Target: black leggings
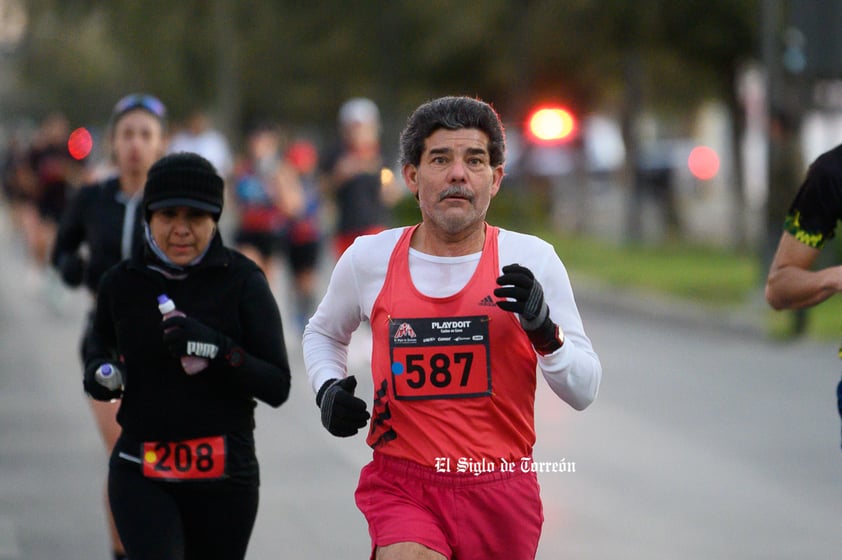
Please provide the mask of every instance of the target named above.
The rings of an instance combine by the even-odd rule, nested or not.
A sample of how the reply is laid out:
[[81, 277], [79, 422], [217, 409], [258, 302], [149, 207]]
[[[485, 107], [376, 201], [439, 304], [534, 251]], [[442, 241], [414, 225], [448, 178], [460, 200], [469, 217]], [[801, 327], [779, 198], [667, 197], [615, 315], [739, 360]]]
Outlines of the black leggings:
[[203, 483], [158, 482], [144, 477], [138, 468], [113, 468], [109, 470], [108, 489], [109, 499], [115, 522], [121, 539], [131, 560], [242, 560], [245, 556], [257, 512], [259, 490], [256, 485], [244, 485], [227, 482]]

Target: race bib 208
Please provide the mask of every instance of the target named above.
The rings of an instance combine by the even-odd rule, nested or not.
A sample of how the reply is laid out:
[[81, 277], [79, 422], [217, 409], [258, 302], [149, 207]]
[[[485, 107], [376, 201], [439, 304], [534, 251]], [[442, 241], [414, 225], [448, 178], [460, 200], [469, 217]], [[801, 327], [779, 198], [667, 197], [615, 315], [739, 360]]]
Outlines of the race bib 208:
[[142, 448], [142, 471], [146, 477], [173, 481], [182, 480], [212, 480], [224, 478], [225, 474], [226, 445], [224, 436], [215, 436], [174, 442], [144, 442]]

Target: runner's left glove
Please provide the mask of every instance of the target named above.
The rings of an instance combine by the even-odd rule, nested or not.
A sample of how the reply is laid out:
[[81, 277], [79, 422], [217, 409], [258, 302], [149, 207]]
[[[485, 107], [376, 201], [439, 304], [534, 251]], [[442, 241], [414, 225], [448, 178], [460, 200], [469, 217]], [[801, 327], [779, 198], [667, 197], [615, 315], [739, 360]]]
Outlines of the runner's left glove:
[[503, 273], [496, 281], [498, 285], [503, 286], [494, 290], [494, 295], [503, 298], [511, 298], [495, 302], [501, 309], [518, 314], [519, 320], [530, 341], [537, 352], [543, 355], [550, 354], [562, 346], [563, 342], [563, 335], [558, 326], [550, 319], [548, 306], [545, 301], [541, 284], [535, 279], [534, 275], [529, 269], [518, 264], [510, 264], [502, 268]]
[[316, 404], [321, 408], [321, 421], [330, 433], [339, 437], [348, 437], [357, 434], [358, 430], [366, 426], [370, 415], [366, 408], [366, 402], [353, 395], [357, 384], [356, 378], [352, 375], [342, 379], [332, 379], [325, 382], [320, 389], [316, 397]]
[[160, 324], [163, 331], [163, 340], [172, 355], [177, 358], [184, 356], [196, 356], [206, 358], [212, 361], [218, 358], [225, 358], [233, 346], [233, 341], [218, 331], [190, 317], [176, 316], [167, 319]]

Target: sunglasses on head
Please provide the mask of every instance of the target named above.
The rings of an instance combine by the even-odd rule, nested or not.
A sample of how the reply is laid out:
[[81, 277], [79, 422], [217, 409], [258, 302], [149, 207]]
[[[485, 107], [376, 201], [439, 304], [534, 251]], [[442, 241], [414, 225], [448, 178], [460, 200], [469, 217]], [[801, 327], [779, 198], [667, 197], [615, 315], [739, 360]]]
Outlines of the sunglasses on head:
[[157, 98], [151, 95], [145, 94], [130, 94], [119, 100], [115, 106], [112, 115], [116, 117], [131, 110], [139, 108], [148, 111], [160, 119], [166, 118], [166, 109], [163, 103]]

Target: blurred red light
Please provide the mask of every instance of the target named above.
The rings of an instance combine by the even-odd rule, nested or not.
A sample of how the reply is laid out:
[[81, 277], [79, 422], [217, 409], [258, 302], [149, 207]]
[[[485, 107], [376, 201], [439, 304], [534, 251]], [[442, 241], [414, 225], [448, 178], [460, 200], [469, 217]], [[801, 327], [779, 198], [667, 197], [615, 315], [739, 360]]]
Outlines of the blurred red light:
[[570, 139], [575, 132], [577, 125], [576, 120], [571, 112], [563, 107], [553, 106], [546, 106], [538, 109], [531, 114], [528, 120], [527, 130], [530, 137], [535, 141], [543, 143], [557, 143]]
[[716, 151], [709, 147], [705, 146], [697, 146], [691, 152], [688, 158], [688, 167], [693, 176], [701, 180], [710, 180], [716, 176], [720, 167], [720, 161]]
[[89, 155], [93, 146], [93, 140], [89, 131], [85, 127], [81, 127], [74, 130], [70, 135], [68, 139], [68, 150], [70, 154], [74, 159], [79, 160], [83, 159]]

